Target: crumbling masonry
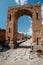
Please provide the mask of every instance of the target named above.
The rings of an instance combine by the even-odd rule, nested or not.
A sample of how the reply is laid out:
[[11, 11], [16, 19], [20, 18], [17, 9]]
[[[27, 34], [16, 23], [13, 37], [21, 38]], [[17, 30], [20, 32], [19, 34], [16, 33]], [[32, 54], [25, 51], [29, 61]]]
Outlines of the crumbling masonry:
[[43, 42], [43, 31], [42, 22], [41, 9], [41, 5], [37, 4], [38, 5], [26, 5], [13, 7], [9, 7], [8, 10], [8, 17], [7, 21], [6, 34], [6, 41], [10, 43], [9, 44], [10, 48], [15, 48], [13, 47], [17, 45], [16, 41], [17, 43], [17, 30], [18, 22], [17, 21], [19, 17], [25, 15], [29, 15], [32, 19], [32, 41], [33, 45], [35, 41], [36, 44], [42, 44]]

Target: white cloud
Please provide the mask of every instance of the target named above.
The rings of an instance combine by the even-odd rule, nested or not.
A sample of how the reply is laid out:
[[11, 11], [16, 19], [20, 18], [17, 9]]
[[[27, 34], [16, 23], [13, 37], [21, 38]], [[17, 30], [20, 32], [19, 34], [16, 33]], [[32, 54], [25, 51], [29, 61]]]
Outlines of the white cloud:
[[19, 0], [15, 0], [15, 1], [19, 6]]
[[24, 32], [18, 32], [22, 34]]
[[[42, 17], [43, 20], [43, 4], [41, 7]], [[42, 23], [43, 25], [43, 21], [42, 19]]]
[[43, 11], [43, 4], [41, 7]]
[[22, 5], [27, 4], [27, 0], [15, 0], [15, 1], [18, 5]]
[[23, 34], [27, 34], [24, 32], [19, 32], [19, 33]]
[[42, 17], [43, 19], [43, 14]]
[[22, 34], [33, 36], [32, 35], [32, 28], [29, 28], [27, 32], [18, 32]]
[[27, 0], [21, 0], [20, 4], [21, 2], [21, 5], [27, 4]]
[[43, 17], [43, 4], [41, 7], [42, 15]]
[[43, 25], [43, 20], [42, 23]]
[[27, 35], [32, 35], [32, 28], [30, 28], [27, 33]]
[[29, 16], [28, 17], [31, 21], [31, 17]]

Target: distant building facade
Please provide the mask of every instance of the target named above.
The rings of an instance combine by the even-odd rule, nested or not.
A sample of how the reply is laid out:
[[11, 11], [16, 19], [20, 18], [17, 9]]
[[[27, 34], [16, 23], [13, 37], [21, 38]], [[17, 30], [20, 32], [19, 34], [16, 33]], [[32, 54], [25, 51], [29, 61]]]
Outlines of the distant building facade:
[[[6, 30], [4, 29], [0, 29], [0, 43], [3, 44], [1, 43], [6, 42]], [[17, 33], [17, 40], [21, 40], [25, 38], [24, 34], [21, 33]]]
[[25, 35], [21, 33], [17, 33], [17, 40], [21, 40], [25, 39]]

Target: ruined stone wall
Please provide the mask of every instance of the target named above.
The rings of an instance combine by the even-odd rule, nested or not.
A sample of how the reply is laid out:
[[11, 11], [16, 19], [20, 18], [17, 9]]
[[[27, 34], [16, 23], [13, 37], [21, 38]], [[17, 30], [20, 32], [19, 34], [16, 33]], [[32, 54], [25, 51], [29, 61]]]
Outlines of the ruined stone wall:
[[6, 30], [2, 29], [0, 29], [0, 44], [5, 42], [6, 38]]
[[25, 39], [25, 38], [24, 34], [20, 33], [17, 33], [17, 40], [21, 40]]
[[[15, 45], [16, 45], [17, 37], [17, 30], [18, 22], [17, 21], [20, 16], [27, 15], [31, 17], [32, 19], [32, 40], [33, 42], [31, 43], [35, 42], [37, 44], [38, 41], [38, 44], [40, 44], [40, 41], [42, 37], [41, 35], [42, 23], [41, 9], [41, 5], [40, 4], [37, 4], [33, 5], [26, 5], [13, 7], [9, 7], [8, 10], [8, 16], [6, 30], [6, 39], [8, 42], [8, 39], [11, 47]], [[39, 40], [37, 40], [37, 39], [38, 39]]]

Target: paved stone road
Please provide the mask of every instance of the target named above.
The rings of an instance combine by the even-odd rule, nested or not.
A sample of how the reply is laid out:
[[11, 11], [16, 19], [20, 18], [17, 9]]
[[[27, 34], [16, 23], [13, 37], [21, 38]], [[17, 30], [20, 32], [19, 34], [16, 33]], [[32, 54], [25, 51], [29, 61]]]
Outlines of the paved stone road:
[[[43, 65], [43, 58], [38, 58], [36, 53], [35, 52], [31, 53], [30, 54], [31, 48], [30, 49], [31, 41], [32, 40], [26, 40], [28, 41], [21, 43], [23, 44], [20, 44], [19, 48], [11, 50], [5, 51], [7, 52], [0, 53], [0, 65]], [[21, 48], [20, 49], [20, 47], [21, 47]]]

